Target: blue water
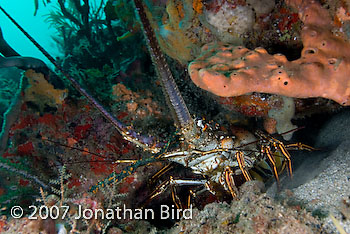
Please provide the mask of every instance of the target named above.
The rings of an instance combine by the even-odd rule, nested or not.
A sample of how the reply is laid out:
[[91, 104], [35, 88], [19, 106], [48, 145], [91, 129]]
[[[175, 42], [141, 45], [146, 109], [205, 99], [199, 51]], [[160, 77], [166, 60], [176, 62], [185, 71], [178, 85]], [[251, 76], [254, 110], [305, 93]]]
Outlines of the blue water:
[[[56, 4], [55, 1], [47, 6], [43, 5], [41, 0], [39, 0], [39, 9], [35, 17], [34, 15], [35, 9], [34, 0], [2, 0], [0, 4], [18, 23], [42, 45], [45, 49], [49, 51], [51, 55], [56, 56], [60, 55], [58, 48], [54, 41], [52, 40], [51, 35], [55, 35], [55, 30], [49, 27], [48, 23], [44, 23], [45, 16], [43, 15], [48, 14], [50, 8]], [[0, 13], [0, 25], [5, 39], [17, 52], [23, 56], [29, 56], [38, 58], [51, 65], [48, 61], [32, 44], [6, 17], [1, 11]]]

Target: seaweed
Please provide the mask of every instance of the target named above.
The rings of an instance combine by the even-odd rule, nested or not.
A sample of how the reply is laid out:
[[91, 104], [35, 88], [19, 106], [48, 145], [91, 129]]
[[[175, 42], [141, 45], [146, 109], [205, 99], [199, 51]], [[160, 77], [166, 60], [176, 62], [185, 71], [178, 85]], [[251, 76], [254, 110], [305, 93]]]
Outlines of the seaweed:
[[[34, 0], [35, 9], [34, 13], [34, 17], [36, 15], [39, 8], [39, 0]], [[51, 0], [42, 0], [42, 4], [45, 6], [51, 2]]]

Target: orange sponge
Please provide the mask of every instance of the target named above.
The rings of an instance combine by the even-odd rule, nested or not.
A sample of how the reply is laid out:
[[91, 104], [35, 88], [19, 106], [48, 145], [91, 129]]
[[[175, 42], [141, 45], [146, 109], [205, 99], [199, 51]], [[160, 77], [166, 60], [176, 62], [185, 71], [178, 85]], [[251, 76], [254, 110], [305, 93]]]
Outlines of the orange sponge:
[[283, 54], [270, 55], [263, 47], [250, 50], [241, 46], [237, 46], [214, 44], [208, 44], [203, 47], [201, 55], [189, 65], [190, 76], [194, 83], [201, 88], [223, 97], [237, 96], [252, 92], [269, 93], [298, 98], [321, 97], [331, 99], [343, 105], [350, 105], [350, 80], [348, 76], [350, 69], [350, 46], [341, 33], [333, 33], [333, 22], [327, 10], [318, 3], [311, 0], [290, 0], [286, 2], [298, 10], [299, 16], [304, 24], [301, 34], [304, 47], [301, 58], [289, 62]]

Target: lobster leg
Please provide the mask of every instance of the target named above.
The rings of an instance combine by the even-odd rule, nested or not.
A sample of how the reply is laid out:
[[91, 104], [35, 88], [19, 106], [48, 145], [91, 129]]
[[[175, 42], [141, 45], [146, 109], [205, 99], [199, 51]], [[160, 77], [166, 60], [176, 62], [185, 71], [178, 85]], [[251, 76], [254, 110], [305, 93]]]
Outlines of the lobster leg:
[[268, 159], [272, 166], [273, 173], [278, 185], [279, 185], [279, 178], [276, 165], [275, 159], [273, 155], [269, 146], [267, 146], [263, 145], [261, 151], [263, 152], [261, 153], [265, 155], [269, 158]]
[[273, 174], [274, 174], [277, 181], [278, 181], [278, 177], [275, 159], [272, 152], [271, 151], [270, 147], [273, 147], [274, 151], [275, 152], [280, 151], [287, 161], [287, 172], [292, 179], [293, 175], [292, 170], [291, 156], [288, 151], [287, 149], [304, 150], [312, 151], [317, 149], [310, 146], [300, 143], [301, 142], [285, 145], [280, 141], [275, 138], [268, 136], [262, 132], [261, 131], [257, 131], [256, 133], [259, 137], [265, 141], [265, 145], [263, 146], [262, 147], [262, 153], [267, 155], [270, 162], [273, 166]]
[[224, 179], [225, 183], [229, 190], [233, 199], [234, 198], [237, 196], [235, 189], [236, 191], [235, 187], [236, 189], [235, 183], [233, 178], [234, 178], [233, 176], [234, 174], [230, 167], [226, 167], [224, 173]]
[[305, 144], [300, 143], [300, 142], [292, 144], [286, 145], [285, 145], [281, 142], [280, 142], [275, 139], [278, 142], [274, 144], [277, 144], [278, 148], [282, 153], [287, 160], [288, 162], [288, 167], [287, 167], [289, 175], [292, 179], [293, 176], [292, 171], [291, 161], [291, 157], [287, 149], [287, 148], [290, 149], [303, 150], [312, 151], [316, 150], [316, 149], [312, 147]]
[[[172, 198], [175, 204], [178, 209], [182, 209], [183, 207], [180, 199], [177, 195], [176, 190], [176, 186], [197, 186], [201, 185], [205, 186], [207, 182], [207, 180], [189, 180], [175, 179], [171, 176], [170, 175], [169, 179], [163, 182], [155, 188], [151, 194], [150, 194], [146, 200], [145, 204], [149, 203], [150, 201], [159, 196], [163, 193], [170, 187], [172, 195]], [[190, 198], [188, 198], [188, 202], [190, 202]]]
[[272, 145], [276, 151], [280, 151], [286, 159], [287, 161], [287, 171], [290, 177], [293, 178], [292, 169], [291, 156], [287, 149], [303, 150], [312, 151], [316, 150], [316, 149], [312, 147], [305, 144], [300, 143], [300, 142], [287, 145], [285, 145], [280, 141], [274, 138], [270, 137], [269, 141]]
[[287, 160], [288, 164], [287, 169], [288, 175], [289, 173], [290, 178], [293, 178], [292, 170], [291, 157], [289, 153], [284, 145], [284, 144], [279, 142], [278, 144], [277, 142], [277, 147], [275, 145], [276, 149], [278, 147], [278, 148]]
[[150, 181], [153, 182], [160, 178], [161, 176], [171, 170], [174, 166], [174, 165], [175, 164], [171, 163], [169, 164], [168, 164], [165, 166], [155, 174], [151, 177]]
[[303, 150], [312, 151], [319, 150], [308, 145], [304, 144], [300, 142], [297, 142], [299, 143], [295, 143], [286, 145], [285, 146], [286, 149], [295, 150]]
[[251, 181], [252, 179], [249, 173], [246, 169], [243, 153], [244, 152], [238, 151], [235, 155], [239, 166], [241, 170], [246, 181]]
[[[176, 186], [174, 185], [172, 185], [170, 186], [171, 190], [172, 199], [178, 210], [179, 209], [183, 209], [183, 206], [181, 200], [178, 195], [176, 190]], [[170, 175], [170, 180], [173, 181], [172, 175], [171, 177]]]

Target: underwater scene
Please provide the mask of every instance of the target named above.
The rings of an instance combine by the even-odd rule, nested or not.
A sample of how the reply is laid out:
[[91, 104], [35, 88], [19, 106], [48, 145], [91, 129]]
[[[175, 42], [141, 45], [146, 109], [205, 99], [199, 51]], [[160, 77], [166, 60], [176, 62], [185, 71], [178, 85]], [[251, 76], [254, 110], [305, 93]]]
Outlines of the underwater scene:
[[[34, 6], [32, 11], [23, 6], [21, 10], [28, 11], [36, 20], [51, 27], [47, 32], [32, 22], [30, 27], [22, 25], [25, 15], [7, 8], [4, 3], [0, 2], [1, 28], [13, 25], [13, 30], [25, 36], [9, 40], [10, 31], [1, 30], [0, 36], [0, 233], [43, 233], [47, 234], [106, 233], [209, 233], [350, 233], [350, 59], [350, 1], [342, 0], [52, 0], [21, 0]], [[28, 56], [15, 48], [22, 40], [33, 44], [41, 55]], [[43, 45], [36, 40], [37, 33], [47, 37]]]

